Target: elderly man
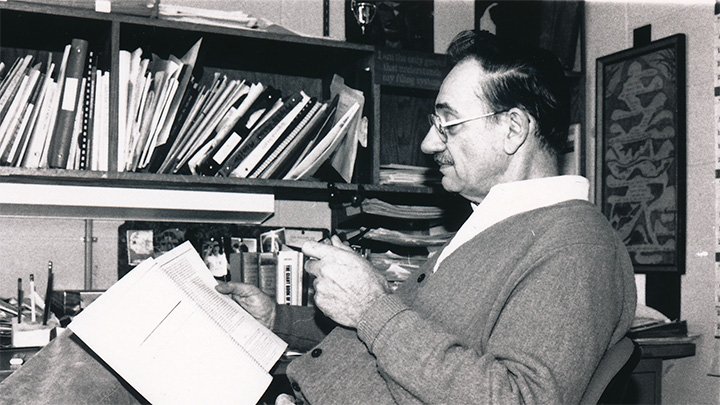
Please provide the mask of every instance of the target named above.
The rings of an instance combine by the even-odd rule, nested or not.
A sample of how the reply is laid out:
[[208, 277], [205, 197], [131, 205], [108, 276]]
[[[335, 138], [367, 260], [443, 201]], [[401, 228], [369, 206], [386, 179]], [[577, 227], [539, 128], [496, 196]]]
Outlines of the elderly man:
[[636, 294], [631, 264], [624, 246], [599, 211], [588, 201], [588, 180], [578, 176], [558, 176], [557, 156], [567, 130], [568, 99], [563, 72], [555, 57], [539, 49], [520, 49], [485, 32], [463, 32], [456, 37], [448, 50], [454, 65], [440, 89], [421, 150], [433, 154], [440, 167], [443, 188], [469, 199], [475, 210], [444, 249], [393, 293], [389, 293], [370, 265], [334, 239], [332, 246], [308, 242], [302, 250], [315, 259], [307, 264], [307, 271], [315, 275], [315, 302], [321, 311], [338, 324], [326, 338], [311, 313], [276, 306], [253, 287], [238, 284], [220, 285], [217, 290], [227, 293], [293, 345], [309, 348], [308, 353], [292, 362], [287, 369], [296, 397], [312, 404], [347, 403], [383, 404], [388, 403], [578, 403], [602, 355], [625, 335], [635, 314]]
[[[291, 363], [286, 370], [297, 400], [312, 404], [373, 404], [578, 403], [602, 355], [625, 335], [634, 316], [636, 295], [632, 269], [626, 250], [600, 212], [588, 201], [588, 181], [578, 176], [558, 176], [557, 156], [567, 129], [568, 98], [562, 69], [555, 58], [543, 51], [509, 45], [484, 32], [463, 32], [455, 38], [448, 51], [454, 63], [440, 89], [421, 150], [434, 155], [443, 175], [443, 187], [468, 199], [475, 210], [449, 243], [393, 293], [370, 264], [334, 238], [332, 245], [308, 243], [302, 249], [311, 258], [306, 269], [315, 276], [316, 308], [277, 306], [256, 287], [230, 282], [216, 286], [297, 349], [307, 349], [307, 353]], [[83, 373], [62, 373], [65, 384], [53, 384], [56, 380], [33, 382], [32, 368], [10, 378], [21, 384], [7, 386], [16, 390], [4, 398], [21, 398], [39, 391], [54, 398], [78, 398], [77, 402], [133, 402], [131, 390], [95, 361], [82, 348], [65, 337], [47, 347], [48, 351], [63, 351]], [[91, 388], [78, 380], [93, 377]], [[67, 391], [77, 384], [81, 391]]]

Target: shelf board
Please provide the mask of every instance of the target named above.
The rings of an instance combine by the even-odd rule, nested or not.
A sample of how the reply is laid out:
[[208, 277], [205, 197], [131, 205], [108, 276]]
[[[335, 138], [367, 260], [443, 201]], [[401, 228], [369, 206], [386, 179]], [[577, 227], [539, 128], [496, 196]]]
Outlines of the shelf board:
[[639, 343], [642, 350], [642, 358], [674, 359], [688, 357], [695, 355], [696, 349], [696, 344], [693, 342], [675, 342], [669, 341], [668, 343], [662, 344], [647, 344]]
[[204, 191], [189, 189], [146, 189], [135, 187], [113, 187], [94, 185], [76, 185], [0, 182], [0, 210], [3, 216], [73, 218], [157, 220], [171, 221], [184, 220], [195, 222], [220, 222], [261, 223], [274, 214], [275, 207], [273, 194]]
[[[217, 177], [209, 177], [190, 175], [173, 175], [146, 173], [122, 172], [81, 171], [58, 169], [34, 169], [7, 167], [0, 167], [0, 182], [40, 184], [88, 185], [101, 187], [131, 187], [153, 189], [188, 189], [210, 191], [246, 192], [274, 194], [277, 199], [319, 201], [330, 201], [329, 183], [318, 181], [295, 181], [264, 179], [252, 179]], [[414, 194], [427, 196], [439, 193], [437, 189], [425, 186], [401, 185], [362, 185], [342, 183], [333, 183], [344, 201], [357, 193], [359, 188], [363, 194], [380, 196], [393, 194], [404, 195]]]
[[114, 13], [101, 13], [89, 9], [37, 3], [7, 2], [0, 1], [0, 10], [8, 10], [68, 17], [120, 22], [155, 27], [213, 33], [258, 39], [330, 48], [342, 49], [352, 51], [372, 53], [375, 49], [372, 45], [352, 43], [328, 38], [302, 36], [249, 29], [235, 28], [213, 25], [174, 21], [155, 17]]
[[160, 18], [146, 18], [134, 16], [117, 16], [117, 21], [142, 25], [188, 31], [195, 31], [267, 40], [305, 45], [320, 46], [324, 48], [333, 48], [361, 52], [365, 52], [369, 54], [374, 51], [374, 47], [369, 45], [351, 43], [328, 38], [310, 37], [257, 30], [227, 27], [212, 25], [177, 21]]

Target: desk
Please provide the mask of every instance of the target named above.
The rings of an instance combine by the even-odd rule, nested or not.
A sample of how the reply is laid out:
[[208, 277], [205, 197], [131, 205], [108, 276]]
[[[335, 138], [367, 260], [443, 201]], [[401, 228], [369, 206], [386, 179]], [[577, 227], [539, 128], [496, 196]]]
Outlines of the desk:
[[674, 359], [692, 356], [695, 354], [695, 343], [669, 343], [665, 344], [658, 344], [646, 345], [640, 344], [642, 350], [641, 359], [631, 375], [631, 379], [627, 388], [625, 403], [638, 404], [660, 404], [662, 392], [663, 360]]

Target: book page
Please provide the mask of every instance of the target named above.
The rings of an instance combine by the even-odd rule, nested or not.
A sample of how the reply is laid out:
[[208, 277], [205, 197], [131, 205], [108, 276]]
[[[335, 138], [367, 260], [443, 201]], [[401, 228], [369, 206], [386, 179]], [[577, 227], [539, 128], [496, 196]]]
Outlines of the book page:
[[[287, 346], [285, 342], [261, 324], [230, 298], [225, 295], [217, 293], [213, 287], [217, 283], [201, 258], [188, 241], [158, 258], [157, 262], [165, 274], [175, 282], [177, 286], [193, 300], [198, 306], [214, 323], [228, 334], [239, 346], [245, 350], [268, 372], [282, 354]], [[195, 271], [201, 267], [204, 271]]]
[[[286, 345], [225, 296], [216, 292], [207, 282], [215, 283], [201, 259], [187, 242], [157, 259], [147, 259], [116, 283], [75, 318], [68, 327], [111, 367], [151, 403], [242, 403], [255, 404], [273, 380], [267, 371], [280, 356]], [[271, 362], [267, 353], [257, 353], [252, 350], [262, 350], [278, 354]], [[212, 307], [201, 309], [205, 304]], [[179, 279], [183, 287], [176, 284]], [[244, 315], [237, 314], [239, 308]], [[197, 267], [198, 260], [202, 267]]]

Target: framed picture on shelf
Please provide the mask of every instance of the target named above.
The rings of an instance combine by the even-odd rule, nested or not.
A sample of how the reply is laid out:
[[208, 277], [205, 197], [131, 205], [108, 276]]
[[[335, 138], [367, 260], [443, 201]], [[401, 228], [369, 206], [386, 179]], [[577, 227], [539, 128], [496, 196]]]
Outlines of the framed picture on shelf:
[[636, 272], [684, 272], [685, 245], [686, 167], [685, 145], [686, 139], [686, 74], [685, 35], [678, 34], [596, 59], [597, 91], [596, 116], [597, 156], [596, 196], [598, 204], [627, 247]]

